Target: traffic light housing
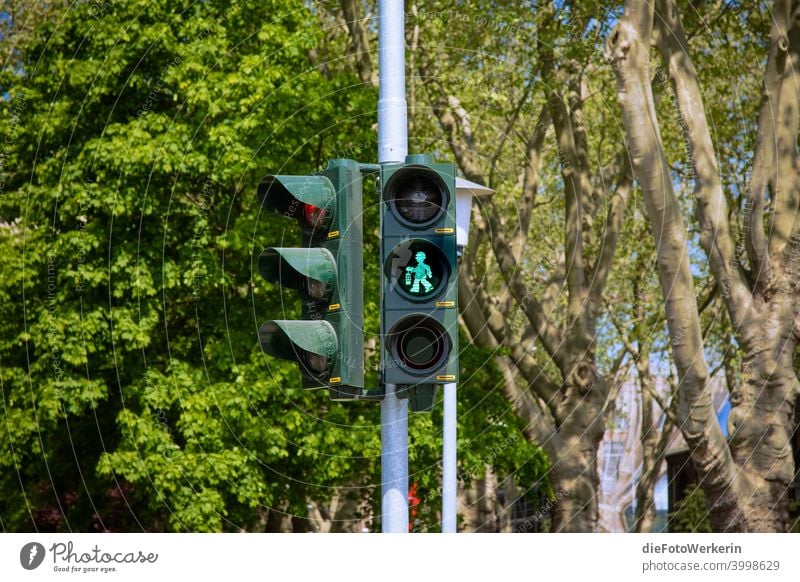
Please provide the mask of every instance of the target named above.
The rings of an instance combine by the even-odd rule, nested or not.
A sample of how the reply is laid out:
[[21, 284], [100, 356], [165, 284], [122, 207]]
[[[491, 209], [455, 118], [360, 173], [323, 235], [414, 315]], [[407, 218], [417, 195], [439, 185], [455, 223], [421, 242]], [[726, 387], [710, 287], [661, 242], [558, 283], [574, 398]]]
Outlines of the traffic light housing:
[[383, 342], [381, 353], [382, 383], [400, 385], [399, 391], [411, 394], [413, 400], [430, 401], [436, 385], [458, 381], [456, 206], [455, 165], [451, 163], [434, 163], [430, 155], [413, 155], [407, 157], [405, 163], [382, 165], [380, 177], [381, 205], [381, 335]]
[[332, 399], [355, 399], [363, 396], [364, 382], [363, 328], [363, 279], [362, 180], [358, 162], [339, 158], [329, 162], [327, 168], [318, 175], [298, 176], [266, 176], [257, 188], [262, 209], [298, 221], [302, 247], [268, 247], [258, 257], [258, 271], [268, 282], [297, 291], [301, 302], [301, 320], [269, 320], [260, 327], [259, 340], [263, 351], [271, 356], [296, 362], [301, 372], [303, 389], [327, 388]]

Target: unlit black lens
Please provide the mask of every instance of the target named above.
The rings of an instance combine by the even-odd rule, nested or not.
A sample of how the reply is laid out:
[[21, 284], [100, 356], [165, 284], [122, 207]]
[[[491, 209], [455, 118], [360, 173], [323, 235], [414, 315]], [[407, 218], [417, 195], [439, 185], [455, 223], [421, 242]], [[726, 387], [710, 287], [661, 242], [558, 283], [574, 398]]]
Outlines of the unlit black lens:
[[328, 370], [328, 359], [326, 356], [308, 352], [306, 352], [304, 358], [307, 366], [311, 371], [317, 374], [322, 374]]
[[414, 224], [425, 224], [435, 219], [445, 205], [444, 194], [439, 184], [429, 176], [415, 174], [402, 178], [394, 191], [394, 201], [397, 211], [404, 220]]
[[423, 328], [406, 331], [401, 340], [399, 348], [401, 356], [408, 365], [416, 369], [425, 369], [431, 366], [431, 364], [437, 360], [441, 352], [440, 338], [431, 330]]
[[328, 294], [328, 285], [324, 282], [311, 278], [307, 278], [307, 289], [309, 298], [319, 301], [326, 299]]
[[393, 337], [395, 352], [400, 364], [409, 369], [420, 372], [430, 371], [441, 365], [449, 353], [449, 342], [445, 332], [439, 323], [428, 317], [413, 316], [403, 320], [396, 325], [393, 331]]

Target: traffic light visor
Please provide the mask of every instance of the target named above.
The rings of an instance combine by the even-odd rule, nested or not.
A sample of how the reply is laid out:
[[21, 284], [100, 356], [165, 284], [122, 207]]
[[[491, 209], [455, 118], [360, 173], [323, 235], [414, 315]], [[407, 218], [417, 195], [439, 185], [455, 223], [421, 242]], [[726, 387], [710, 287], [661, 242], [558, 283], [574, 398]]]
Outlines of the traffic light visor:
[[258, 265], [260, 274], [268, 281], [285, 287], [299, 290], [305, 296], [318, 301], [327, 299], [336, 283], [337, 273], [335, 260], [333, 254], [329, 250], [322, 248], [281, 248], [271, 247], [264, 250], [259, 257]]
[[336, 191], [331, 181], [326, 176], [303, 176], [269, 175], [263, 178], [258, 188], [258, 194], [261, 206], [267, 210], [287, 217], [308, 220], [307, 216], [313, 213], [306, 206], [314, 207], [325, 210], [327, 214], [326, 219], [330, 219], [335, 207]]
[[264, 352], [275, 357], [291, 361], [299, 362], [315, 375], [323, 373], [330, 367], [330, 363], [337, 351], [337, 340], [335, 330], [329, 322], [321, 320], [315, 321], [271, 320], [264, 323], [259, 330], [259, 338], [261, 347]]

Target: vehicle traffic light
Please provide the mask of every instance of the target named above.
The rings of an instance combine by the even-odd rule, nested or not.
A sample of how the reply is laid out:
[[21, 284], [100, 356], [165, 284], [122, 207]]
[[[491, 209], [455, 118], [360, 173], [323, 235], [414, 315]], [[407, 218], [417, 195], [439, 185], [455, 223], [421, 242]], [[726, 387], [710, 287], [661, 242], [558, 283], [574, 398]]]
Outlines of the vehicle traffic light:
[[352, 160], [339, 159], [330, 161], [327, 168], [318, 175], [298, 176], [266, 176], [259, 185], [258, 193], [262, 209], [299, 221], [302, 247], [294, 248], [268, 247], [258, 258], [258, 271], [268, 282], [298, 291], [301, 302], [301, 320], [271, 320], [264, 323], [259, 330], [259, 341], [264, 352], [275, 357], [297, 362], [301, 371], [303, 388], [328, 388], [331, 399], [354, 399], [362, 396], [364, 385], [363, 326], [363, 279], [362, 182], [359, 164]]
[[432, 403], [431, 394], [437, 384], [458, 381], [457, 289], [455, 165], [451, 163], [434, 163], [430, 155], [410, 155], [405, 163], [383, 165], [381, 171], [381, 241], [382, 291], [381, 296], [382, 378], [384, 383], [398, 385], [413, 396], [412, 401]]

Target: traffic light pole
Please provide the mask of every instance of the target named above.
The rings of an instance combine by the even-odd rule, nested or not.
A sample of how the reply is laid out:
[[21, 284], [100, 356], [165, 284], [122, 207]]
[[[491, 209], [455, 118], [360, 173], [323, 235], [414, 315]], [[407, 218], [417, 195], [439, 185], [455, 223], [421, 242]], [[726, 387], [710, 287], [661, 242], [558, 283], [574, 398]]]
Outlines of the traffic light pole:
[[[404, 0], [379, 0], [379, 90], [378, 113], [378, 160], [380, 164], [404, 161], [407, 154], [407, 108], [405, 96]], [[381, 404], [382, 532], [387, 533], [407, 533], [409, 520], [408, 501], [408, 400], [396, 398], [395, 385], [384, 385], [385, 396]]]
[[443, 458], [442, 491], [442, 533], [456, 533], [457, 488], [456, 467], [457, 450], [456, 445], [457, 439], [456, 426], [457, 410], [456, 406], [457, 398], [457, 383], [446, 383], [444, 387], [443, 404], [444, 408], [443, 429]]

